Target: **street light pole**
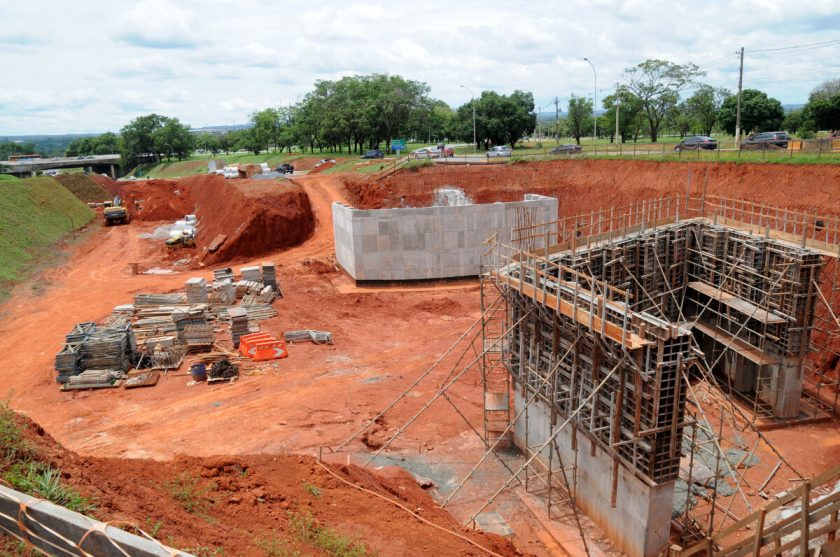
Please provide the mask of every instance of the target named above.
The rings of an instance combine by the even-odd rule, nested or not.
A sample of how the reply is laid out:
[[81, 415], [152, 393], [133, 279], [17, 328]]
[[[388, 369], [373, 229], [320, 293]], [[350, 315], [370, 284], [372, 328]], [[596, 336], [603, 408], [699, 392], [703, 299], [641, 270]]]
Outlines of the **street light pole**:
[[471, 100], [473, 116], [473, 148], [476, 149], [477, 142], [476, 139], [476, 121], [475, 102], [474, 95], [471, 89], [461, 84], [460, 87], [465, 89], [469, 92], [471, 96]]
[[[593, 114], [594, 126], [593, 143], [597, 142], [597, 78], [597, 74], [595, 68], [593, 64], [587, 57], [582, 58], [589, 63], [592, 68], [594, 76], [594, 91]], [[595, 146], [596, 152], [597, 150], [597, 146]]]

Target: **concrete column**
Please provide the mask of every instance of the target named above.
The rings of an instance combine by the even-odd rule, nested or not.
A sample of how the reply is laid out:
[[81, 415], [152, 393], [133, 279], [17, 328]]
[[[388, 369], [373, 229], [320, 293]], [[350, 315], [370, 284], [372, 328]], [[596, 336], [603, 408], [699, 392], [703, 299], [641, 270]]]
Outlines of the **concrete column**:
[[110, 176], [112, 179], [116, 179], [117, 178], [116, 174], [115, 165], [111, 164], [110, 167]]
[[774, 416], [778, 418], [793, 418], [799, 416], [799, 405], [802, 391], [803, 361], [802, 357], [788, 357], [781, 360], [775, 380], [775, 388], [776, 394], [774, 408]]
[[[579, 506], [616, 544], [621, 551], [630, 557], [656, 557], [666, 551], [669, 546], [670, 523], [674, 488], [674, 480], [652, 486], [638, 478], [633, 472], [620, 465], [615, 508], [611, 508], [613, 458], [599, 448], [593, 457], [589, 450], [589, 441], [583, 442], [583, 436], [578, 434], [578, 443], [581, 447], [577, 454], [576, 486], [569, 486], [576, 490], [576, 500]], [[540, 445], [548, 439], [551, 411], [544, 402], [532, 402], [527, 413], [528, 427], [532, 445]], [[572, 449], [571, 428], [566, 428], [556, 436], [558, 450], [566, 467], [575, 462], [575, 453]], [[525, 416], [515, 424], [514, 443], [524, 451], [525, 435]], [[525, 401], [520, 388], [515, 388], [514, 405], [517, 411], [523, 407]], [[548, 464], [547, 451], [538, 458], [546, 469]], [[555, 472], [559, 473], [559, 464], [554, 457]]]

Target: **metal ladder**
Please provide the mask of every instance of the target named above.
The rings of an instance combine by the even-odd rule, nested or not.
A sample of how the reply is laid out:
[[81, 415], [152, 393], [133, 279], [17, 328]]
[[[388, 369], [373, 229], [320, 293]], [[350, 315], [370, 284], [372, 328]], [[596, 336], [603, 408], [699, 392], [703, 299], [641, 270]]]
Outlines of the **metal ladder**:
[[482, 321], [482, 337], [484, 353], [481, 359], [482, 380], [484, 388], [484, 439], [488, 448], [498, 441], [496, 450], [508, 450], [512, 444], [512, 433], [508, 430], [511, 424], [510, 377], [506, 362], [509, 357], [509, 339], [501, 339], [508, 327], [508, 311], [507, 304], [498, 285], [493, 279], [482, 272], [480, 282]]

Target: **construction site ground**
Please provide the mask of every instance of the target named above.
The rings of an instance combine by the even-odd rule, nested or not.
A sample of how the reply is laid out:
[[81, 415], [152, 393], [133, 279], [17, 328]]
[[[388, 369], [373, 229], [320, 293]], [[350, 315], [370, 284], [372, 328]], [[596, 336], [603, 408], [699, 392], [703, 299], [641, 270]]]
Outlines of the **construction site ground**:
[[[433, 396], [456, 362], [451, 357], [361, 438], [339, 453], [329, 453], [405, 390], [480, 317], [478, 280], [469, 279], [433, 284], [358, 286], [335, 265], [330, 203], [340, 201], [362, 208], [429, 204], [437, 186], [459, 186], [476, 202], [509, 201], [531, 192], [559, 197], [561, 216], [672, 194], [713, 194], [840, 216], [840, 168], [833, 165], [704, 164], [587, 160], [480, 167], [429, 168], [400, 172], [383, 180], [355, 175], [317, 174], [293, 179], [281, 196], [269, 189], [277, 183], [262, 184], [226, 206], [216, 192], [225, 187], [194, 176], [173, 189], [173, 182], [147, 185], [159, 195], [160, 220], [138, 219], [128, 226], [101, 228], [73, 247], [69, 259], [18, 286], [0, 310], [1, 395], [75, 455], [58, 458], [72, 480], [85, 476], [89, 488], [104, 502], [102, 515], [140, 522], [152, 518], [162, 496], [153, 487], [187, 469], [205, 478], [226, 476], [233, 465], [255, 470], [256, 484], [230, 479], [233, 497], [249, 504], [261, 498], [271, 502], [265, 513], [251, 513], [241, 503], [217, 503], [210, 514], [231, 527], [211, 526], [190, 515], [171, 515], [161, 532], [185, 547], [194, 546], [186, 531], [199, 522], [198, 536], [232, 549], [226, 554], [259, 554], [246, 523], [260, 514], [258, 529], [282, 528], [284, 511], [308, 508], [318, 518], [365, 541], [383, 555], [478, 555], [476, 548], [422, 524], [382, 500], [369, 499], [319, 470], [312, 458], [322, 446], [326, 462], [359, 465]], [[230, 385], [192, 385], [184, 366], [149, 389], [60, 392], [54, 380], [53, 361], [65, 334], [76, 322], [103, 319], [116, 304], [130, 303], [136, 293], [180, 291], [187, 279], [220, 266], [240, 267], [265, 261], [275, 261], [285, 297], [274, 304], [280, 316], [261, 323], [270, 334], [302, 328], [331, 331], [334, 345], [294, 344], [288, 359], [244, 366], [242, 378]], [[410, 479], [386, 468], [393, 463], [426, 480], [432, 494], [447, 493], [482, 456], [484, 445], [448, 403], [438, 400], [368, 468], [388, 474], [369, 476], [352, 467], [350, 475], [364, 484], [407, 495], [413, 506], [433, 508], [429, 493], [406, 487]], [[225, 213], [231, 224], [209, 222], [216, 234], [229, 233], [247, 245], [266, 234], [263, 218], [249, 218], [244, 232], [236, 218], [259, 210], [286, 212], [290, 228], [270, 233], [287, 237], [295, 227], [310, 228], [304, 237], [261, 246], [242, 255], [233, 248], [216, 257], [167, 253], [160, 242], [140, 237], [191, 209], [190, 188], [204, 188], [213, 200], [213, 212]], [[577, 554], [581, 549], [571, 514], [555, 507], [560, 523], [547, 522], [540, 503], [518, 487], [495, 507], [513, 530], [517, 549], [539, 555]], [[771, 431], [764, 434], [802, 475], [815, 475], [840, 459], [840, 438], [834, 421]], [[451, 528], [465, 521], [506, 478], [504, 467], [491, 458], [451, 507]], [[481, 430], [483, 393], [476, 367], [452, 388], [450, 397], [466, 420]], [[779, 460], [763, 445], [753, 475], [761, 481]], [[588, 521], [584, 526], [595, 553], [611, 553], [610, 543]], [[781, 471], [764, 491], [771, 494], [790, 488], [791, 474]], [[475, 538], [505, 555], [513, 550], [496, 539]], [[171, 274], [132, 274], [132, 262], [142, 269], [173, 269]], [[329, 496], [316, 498], [299, 484], [323, 486]], [[126, 199], [144, 195], [142, 183], [132, 183]], [[757, 508], [764, 500], [753, 488], [744, 494]], [[739, 499], [729, 511], [742, 516], [749, 511]], [[446, 514], [435, 510], [428, 518], [445, 523]], [[130, 492], [134, 503], [119, 503]]]

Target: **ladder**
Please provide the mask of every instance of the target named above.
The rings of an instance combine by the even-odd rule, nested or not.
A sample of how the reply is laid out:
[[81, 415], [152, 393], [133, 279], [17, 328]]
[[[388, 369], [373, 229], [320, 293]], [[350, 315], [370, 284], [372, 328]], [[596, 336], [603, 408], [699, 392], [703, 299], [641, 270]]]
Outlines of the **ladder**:
[[509, 357], [509, 338], [502, 338], [508, 327], [508, 310], [507, 303], [498, 284], [481, 270], [480, 282], [482, 321], [482, 342], [483, 354], [480, 362], [484, 392], [484, 435], [485, 443], [488, 448], [496, 444], [496, 450], [508, 450], [512, 444], [512, 434], [509, 428], [511, 424], [510, 377], [506, 364]]

